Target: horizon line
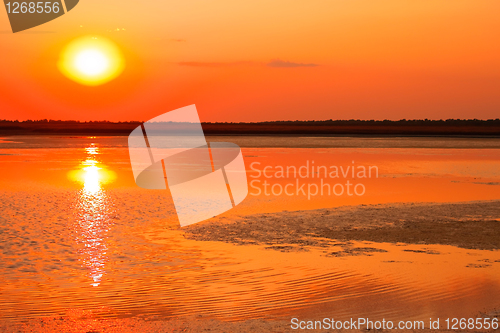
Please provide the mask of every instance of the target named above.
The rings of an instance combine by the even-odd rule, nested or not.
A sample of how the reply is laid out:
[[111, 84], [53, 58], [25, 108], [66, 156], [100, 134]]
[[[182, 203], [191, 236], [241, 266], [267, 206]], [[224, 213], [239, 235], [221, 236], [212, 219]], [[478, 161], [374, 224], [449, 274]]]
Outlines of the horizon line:
[[[311, 120], [280, 120], [258, 121], [252, 121], [248, 122], [242, 121], [239, 122], [235, 121], [205, 121], [200, 123], [205, 124], [254, 124], [277, 123], [304, 123], [327, 122], [450, 122], [454, 121], [469, 122], [495, 122], [500, 121], [500, 118], [479, 119], [475, 118], [458, 118], [436, 119], [427, 119], [429, 118], [421, 119], [407, 119], [403, 118], [398, 120], [382, 119], [336, 119]], [[9, 119], [0, 119], [0, 123], [77, 123], [81, 124], [96, 123], [119, 124], [142, 124], [148, 121], [131, 120], [127, 121], [90, 120], [66, 120], [44, 119], [11, 120]]]

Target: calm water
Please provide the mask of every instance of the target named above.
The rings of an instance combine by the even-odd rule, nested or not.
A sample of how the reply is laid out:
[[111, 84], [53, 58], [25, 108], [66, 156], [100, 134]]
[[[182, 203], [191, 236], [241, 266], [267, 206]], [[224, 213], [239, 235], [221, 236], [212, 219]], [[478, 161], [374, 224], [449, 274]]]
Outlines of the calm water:
[[[334, 258], [325, 256], [322, 249], [311, 248], [308, 252], [286, 253], [266, 249], [262, 246], [238, 246], [224, 243], [187, 240], [178, 226], [169, 194], [165, 191], [142, 190], [136, 187], [130, 170], [125, 137], [4, 137], [0, 141], [0, 319], [18, 321], [34, 317], [64, 314], [68, 309], [103, 310], [100, 315], [108, 317], [147, 316], [174, 317], [193, 314], [203, 314], [229, 320], [267, 317], [288, 319], [294, 316], [370, 317], [376, 319], [403, 319], [471, 315], [500, 305], [500, 253], [496, 251], [467, 250], [449, 246], [359, 243], [387, 251], [365, 256]], [[500, 139], [382, 138], [314, 138], [216, 137], [208, 140], [236, 142], [242, 146], [249, 175], [257, 176], [258, 172], [249, 166], [254, 162], [260, 163], [254, 169], [282, 166], [301, 166], [312, 160], [318, 165], [377, 165], [379, 177], [362, 180], [367, 194], [358, 197], [321, 195], [308, 199], [303, 196], [249, 195], [243, 203], [224, 217], [228, 219], [254, 213], [393, 202], [450, 202], [500, 199]], [[286, 185], [290, 178], [268, 180], [274, 184]], [[266, 180], [263, 176], [250, 179]]]

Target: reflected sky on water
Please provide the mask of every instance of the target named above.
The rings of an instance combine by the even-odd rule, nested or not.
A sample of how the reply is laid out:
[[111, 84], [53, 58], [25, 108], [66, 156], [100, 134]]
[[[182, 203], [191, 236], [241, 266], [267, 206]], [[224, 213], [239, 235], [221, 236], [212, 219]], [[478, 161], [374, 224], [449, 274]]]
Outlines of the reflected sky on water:
[[[363, 316], [378, 318], [425, 318], [449, 315], [471, 315], [498, 305], [500, 261], [500, 252], [432, 245], [352, 244], [359, 247], [371, 247], [385, 250], [367, 255], [328, 258], [323, 250], [305, 246], [305, 251], [285, 252], [267, 249], [265, 245], [237, 245], [187, 239], [183, 229], [179, 229], [172, 202], [167, 191], [144, 190], [137, 187], [132, 176], [127, 148], [119, 144], [120, 138], [29, 138], [28, 144], [18, 137], [5, 140], [22, 143], [0, 143], [0, 227], [0, 319], [17, 320], [65, 313], [69, 309], [97, 310], [106, 307], [108, 317], [140, 315], [166, 317], [199, 314], [232, 320], [257, 318], [323, 315], [340, 317]], [[367, 181], [367, 195], [357, 198], [323, 196], [310, 201], [300, 197], [282, 198], [249, 196], [243, 203], [221, 218], [225, 222], [241, 221], [248, 214], [288, 210], [302, 210], [363, 204], [383, 204], [389, 202], [450, 202], [499, 199], [498, 191], [500, 156], [492, 141], [485, 141], [481, 149], [457, 148], [475, 142], [458, 140], [453, 147], [420, 149], [340, 148], [303, 149], [289, 148], [243, 148], [247, 163], [260, 162], [262, 168], [268, 165], [302, 165], [308, 160], [320, 165], [341, 165], [362, 164], [379, 166], [381, 177]], [[327, 138], [323, 140], [359, 147], [368, 140]], [[450, 140], [434, 140], [433, 146], [445, 146]], [[312, 144], [319, 139], [306, 139], [303, 144]], [[390, 145], [403, 144], [398, 139]]]

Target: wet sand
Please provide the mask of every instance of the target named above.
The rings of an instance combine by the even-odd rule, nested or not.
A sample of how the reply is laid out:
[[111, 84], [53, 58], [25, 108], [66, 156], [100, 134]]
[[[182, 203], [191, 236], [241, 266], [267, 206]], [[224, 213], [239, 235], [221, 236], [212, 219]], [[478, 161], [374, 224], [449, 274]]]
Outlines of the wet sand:
[[139, 332], [152, 333], [164, 333], [171, 332], [179, 333], [184, 332], [188, 333], [207, 332], [232, 332], [236, 333], [253, 332], [285, 332], [289, 330], [289, 323], [284, 321], [269, 321], [262, 319], [243, 321], [245, 322], [231, 322], [209, 319], [205, 319], [201, 316], [166, 321], [164, 320], [143, 320], [134, 318], [102, 320], [96, 319], [92, 313], [76, 312], [60, 317], [52, 317], [39, 320], [32, 320], [22, 325], [9, 325], [0, 323], [0, 332], [19, 333], [49, 333], [53, 332], [76, 333], [135, 333]]
[[201, 223], [186, 227], [186, 238], [200, 240], [221, 241], [240, 245], [249, 244], [265, 244], [270, 248], [283, 251], [298, 250], [306, 250], [309, 246], [329, 247], [341, 241], [345, 242], [345, 251], [336, 255], [360, 254], [364, 251], [349, 249], [350, 240], [395, 243], [418, 244], [436, 244], [451, 245], [463, 248], [474, 249], [496, 250], [500, 248], [500, 201], [477, 202], [438, 204], [419, 203], [366, 205], [312, 210], [248, 215], [206, 223]]
[[[290, 329], [290, 322], [286, 321], [267, 320], [261, 319], [236, 322], [219, 321], [211, 319], [204, 319], [200, 316], [196, 317], [165, 321], [161, 320], [122, 319], [106, 320], [96, 320], [92, 314], [70, 314], [63, 317], [53, 317], [40, 320], [32, 320], [23, 325], [12, 325], [0, 323], [0, 332], [17, 333], [49, 333], [54, 332], [77, 333], [134, 333], [138, 332], [157, 333], [175, 333], [222, 332], [231, 333], [264, 332], [277, 333], [298, 331]], [[338, 332], [390, 332], [391, 330], [342, 329], [338, 330], [319, 330], [313, 329], [306, 332], [318, 333], [327, 331]], [[457, 332], [455, 330], [418, 329], [420, 330], [403, 330], [407, 332], [426, 332], [430, 333], [439, 332]], [[500, 318], [500, 311], [494, 311], [488, 314], [479, 314], [477, 318]]]
[[[24, 304], [25, 309], [40, 309], [38, 313], [12, 312], [17, 320], [2, 321], [3, 332], [243, 332], [290, 332], [290, 319], [294, 317], [315, 320], [331, 316], [336, 318], [365, 317], [377, 319], [418, 319], [436, 316], [498, 317], [500, 254], [493, 246], [497, 240], [487, 235], [472, 239], [458, 235], [449, 239], [454, 244], [434, 243], [431, 238], [404, 242], [386, 230], [392, 229], [405, 230], [405, 222], [424, 225], [430, 217], [443, 224], [441, 231], [453, 235], [456, 221], [471, 229], [478, 223], [498, 223], [498, 202], [484, 202], [444, 204], [400, 204], [348, 207], [308, 211], [259, 214], [217, 220], [178, 229], [173, 221], [162, 219], [166, 208], [154, 207], [143, 208], [143, 212], [156, 212], [155, 220], [144, 220], [140, 226], [130, 225], [128, 215], [123, 213], [114, 216], [105, 247], [81, 253], [72, 270], [56, 269], [55, 273], [63, 276], [38, 281], [45, 291], [25, 282], [9, 280], [10, 289], [0, 288], [1, 297], [13, 304]], [[126, 191], [109, 191], [108, 195], [118, 207], [124, 202], [133, 203], [132, 212], [153, 199], [147, 191], [131, 194]], [[47, 216], [51, 201], [63, 207], [66, 191], [48, 198], [34, 195], [28, 205], [48, 199], [49, 203], [24, 218], [35, 221], [38, 214]], [[37, 276], [37, 270], [44, 269], [58, 252], [54, 248], [34, 250], [31, 261], [36, 262], [41, 250], [45, 261], [31, 267]], [[332, 235], [335, 230], [341, 232], [366, 231], [359, 240]], [[104, 275], [94, 289], [86, 280], [95, 275]], [[55, 233], [64, 240], [63, 219]], [[19, 269], [29, 268], [24, 261], [10, 263]], [[66, 283], [65, 291], [59, 290], [57, 295], [52, 294], [60, 283]], [[29, 247], [22, 246], [18, 251], [31, 252]], [[5, 316], [9, 307], [4, 304], [1, 312]], [[98, 270], [92, 263], [100, 262], [103, 266]], [[72, 263], [72, 250], [66, 254]], [[59, 212], [59, 219], [70, 218]], [[79, 262], [88, 269], [78, 269]], [[260, 220], [259, 228], [251, 224]]]

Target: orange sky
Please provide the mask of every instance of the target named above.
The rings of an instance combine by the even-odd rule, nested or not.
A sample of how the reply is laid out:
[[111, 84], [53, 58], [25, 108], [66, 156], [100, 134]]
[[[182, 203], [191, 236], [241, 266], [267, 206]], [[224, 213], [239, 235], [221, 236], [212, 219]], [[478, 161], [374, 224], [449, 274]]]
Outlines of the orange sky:
[[[498, 118], [500, 114], [500, 1], [496, 0], [324, 0], [295, 1], [275, 0], [232, 1], [226, 0], [150, 1], [82, 0], [75, 9], [58, 19], [25, 32], [12, 35], [5, 10], [0, 7], [0, 119], [146, 120], [159, 114], [185, 105], [196, 104], [202, 121], [240, 121], [329, 119]], [[100, 35], [113, 40], [124, 52], [127, 64], [124, 73], [112, 82], [96, 87], [84, 86], [69, 80], [59, 72], [56, 65], [61, 49], [71, 40], [84, 35]]]

